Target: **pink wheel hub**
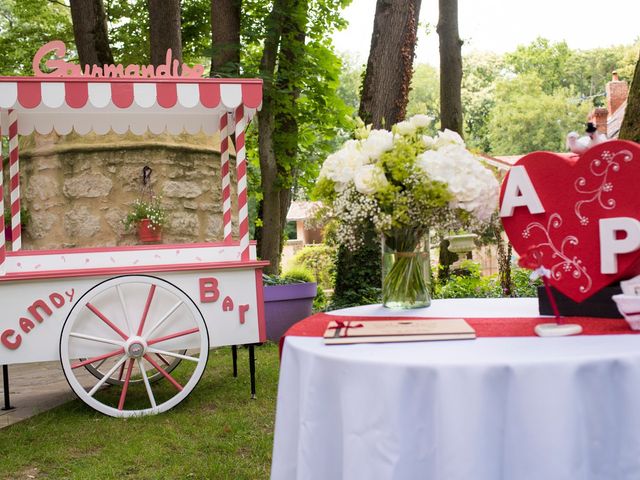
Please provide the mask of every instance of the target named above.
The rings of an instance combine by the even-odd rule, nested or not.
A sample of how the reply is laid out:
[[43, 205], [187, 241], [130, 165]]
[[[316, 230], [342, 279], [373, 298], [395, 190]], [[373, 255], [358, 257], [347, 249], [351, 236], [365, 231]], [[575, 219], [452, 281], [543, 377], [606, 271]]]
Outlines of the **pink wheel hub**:
[[140, 358], [144, 356], [147, 351], [147, 344], [143, 338], [136, 336], [134, 336], [129, 338], [126, 344], [125, 349], [129, 357], [134, 358]]

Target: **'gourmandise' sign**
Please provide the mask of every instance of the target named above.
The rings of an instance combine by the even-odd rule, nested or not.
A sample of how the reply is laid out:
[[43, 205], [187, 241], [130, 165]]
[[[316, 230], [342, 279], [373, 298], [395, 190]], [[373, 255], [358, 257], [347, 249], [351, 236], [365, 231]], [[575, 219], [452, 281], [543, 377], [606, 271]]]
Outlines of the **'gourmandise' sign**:
[[[132, 64], [125, 67], [121, 64], [115, 65], [105, 65], [101, 67], [97, 65], [87, 65], [83, 68], [77, 64], [68, 63], [64, 58], [66, 54], [66, 47], [63, 41], [56, 40], [43, 45], [35, 54], [32, 65], [35, 77], [90, 77], [107, 78], [111, 77], [118, 78], [201, 78], [204, 72], [204, 66], [199, 64], [190, 67], [186, 64], [182, 64], [176, 59], [172, 59], [171, 49], [167, 49], [166, 62], [156, 68], [152, 65], [142, 66]], [[45, 60], [44, 65], [52, 72], [43, 72], [40, 68], [43, 58], [53, 53], [57, 58]]]

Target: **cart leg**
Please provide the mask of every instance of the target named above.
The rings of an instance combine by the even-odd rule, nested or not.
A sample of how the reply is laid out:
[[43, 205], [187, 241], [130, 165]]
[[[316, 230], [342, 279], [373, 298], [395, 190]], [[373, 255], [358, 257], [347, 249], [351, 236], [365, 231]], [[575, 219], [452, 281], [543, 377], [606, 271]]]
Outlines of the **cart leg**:
[[250, 371], [251, 393], [251, 398], [256, 400], [256, 393], [255, 370], [255, 357], [254, 346], [252, 343], [249, 347], [249, 361]]
[[237, 377], [238, 376], [237, 367], [237, 347], [236, 345], [232, 345], [232, 351], [233, 371], [233, 377]]
[[4, 406], [1, 410], [10, 410], [15, 408], [10, 405], [9, 379], [8, 372], [8, 365], [2, 365], [3, 379], [4, 401]]

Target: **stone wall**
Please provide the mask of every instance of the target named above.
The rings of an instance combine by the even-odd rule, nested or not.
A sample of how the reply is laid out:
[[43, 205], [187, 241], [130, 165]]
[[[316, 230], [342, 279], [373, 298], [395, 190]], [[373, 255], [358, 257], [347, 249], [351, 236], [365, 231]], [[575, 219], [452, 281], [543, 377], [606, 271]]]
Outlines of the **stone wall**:
[[[20, 144], [21, 187], [23, 205], [27, 207], [31, 218], [24, 234], [23, 249], [36, 249], [128, 245], [139, 243], [135, 232], [126, 232], [123, 222], [134, 200], [142, 196], [142, 169], [146, 165], [152, 168], [151, 190], [161, 197], [167, 212], [167, 224], [163, 230], [163, 243], [185, 243], [222, 240], [222, 213], [219, 138], [200, 135], [105, 135], [80, 136], [73, 134], [61, 137], [53, 133], [45, 136], [35, 134], [22, 138]], [[231, 161], [234, 226], [236, 235], [235, 166], [233, 157]]]

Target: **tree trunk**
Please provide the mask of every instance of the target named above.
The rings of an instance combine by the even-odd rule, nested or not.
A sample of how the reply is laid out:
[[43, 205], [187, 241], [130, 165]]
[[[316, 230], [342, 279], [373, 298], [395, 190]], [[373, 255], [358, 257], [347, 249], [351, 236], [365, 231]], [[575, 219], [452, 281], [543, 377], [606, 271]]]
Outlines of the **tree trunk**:
[[73, 25], [74, 36], [80, 62], [83, 68], [86, 65], [96, 65], [101, 66], [105, 64], [113, 64], [114, 60], [109, 44], [107, 26], [107, 20], [103, 2], [102, 0], [70, 0], [70, 6]]
[[275, 115], [274, 110], [274, 85], [273, 81], [283, 25], [286, 0], [276, 0], [267, 22], [267, 28], [260, 68], [260, 74], [263, 80], [263, 100], [262, 109], [258, 113], [258, 143], [261, 179], [261, 187], [263, 198], [260, 205], [262, 225], [257, 228], [256, 237], [260, 239], [258, 246], [258, 254], [261, 259], [270, 261], [270, 265], [264, 269], [267, 274], [278, 274], [280, 266], [280, 253], [282, 238], [282, 226], [280, 222], [280, 196], [277, 182], [278, 178], [278, 169], [274, 146]]
[[173, 59], [177, 60], [179, 65], [182, 63], [181, 17], [180, 0], [148, 0], [149, 14], [149, 26], [151, 62], [155, 67], [165, 64], [168, 48], [172, 51], [171, 57], [172, 61], [169, 67], [171, 73], [173, 70]]
[[437, 29], [439, 37], [440, 63], [440, 102], [441, 130], [448, 129], [463, 135], [463, 127], [461, 93], [462, 71], [462, 64], [461, 47], [463, 43], [459, 37], [458, 26], [458, 0], [439, 0], [439, 19]]
[[377, 0], [370, 51], [363, 86], [359, 115], [366, 124], [372, 124], [374, 128], [389, 128], [395, 123], [404, 119], [413, 71], [413, 64], [421, 0]]
[[636, 64], [632, 81], [630, 88], [627, 104], [624, 117], [619, 136], [620, 139], [632, 140], [640, 143], [640, 57]]
[[239, 77], [240, 53], [240, 26], [241, 0], [211, 0], [212, 51], [210, 77]]
[[[300, 68], [305, 54], [305, 29], [307, 21], [308, 0], [288, 0], [287, 19], [283, 26], [280, 50], [278, 61], [278, 77], [276, 81], [276, 87], [282, 98], [275, 115], [275, 126], [274, 145], [278, 168], [278, 178], [280, 202], [280, 234], [281, 240], [286, 226], [286, 218], [291, 202], [292, 190], [296, 182], [298, 172], [296, 167], [298, 159], [298, 110], [297, 106], [301, 91], [300, 86], [303, 80], [303, 69]], [[283, 241], [280, 240], [278, 258], [282, 253]]]

